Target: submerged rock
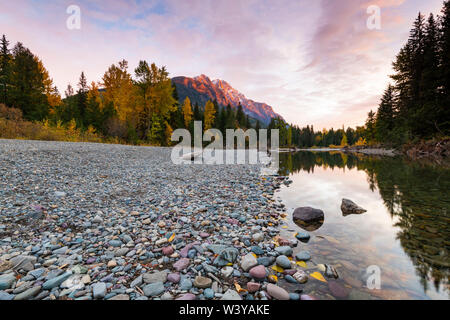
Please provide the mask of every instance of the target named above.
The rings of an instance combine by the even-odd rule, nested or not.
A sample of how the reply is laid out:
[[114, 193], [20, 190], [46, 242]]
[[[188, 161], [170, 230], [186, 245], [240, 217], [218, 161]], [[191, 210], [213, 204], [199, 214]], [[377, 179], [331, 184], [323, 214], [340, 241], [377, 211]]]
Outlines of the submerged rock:
[[350, 291], [349, 289], [345, 287], [341, 284], [336, 281], [328, 281], [328, 286], [333, 296], [337, 298], [345, 298], [349, 295]]
[[323, 225], [324, 219], [324, 213], [322, 210], [309, 207], [296, 208], [293, 214], [293, 218], [294, 222], [302, 228], [307, 231], [314, 231], [318, 229]]

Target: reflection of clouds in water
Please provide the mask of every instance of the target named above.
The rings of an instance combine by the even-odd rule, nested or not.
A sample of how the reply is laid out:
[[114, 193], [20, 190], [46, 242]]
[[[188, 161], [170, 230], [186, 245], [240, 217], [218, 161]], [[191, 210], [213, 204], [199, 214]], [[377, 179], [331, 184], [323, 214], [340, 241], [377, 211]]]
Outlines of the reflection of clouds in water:
[[[353, 159], [350, 169], [339, 163], [340, 158], [322, 155], [312, 157], [308, 155], [304, 155], [292, 160], [294, 167], [289, 167], [293, 183], [288, 187], [283, 186], [277, 196], [282, 199], [290, 214], [297, 207], [309, 206], [325, 211], [325, 223], [318, 231], [312, 232], [313, 236], [308, 249], [314, 253], [315, 258], [324, 261], [339, 261], [344, 260], [353, 261], [360, 269], [372, 264], [380, 266], [385, 277], [385, 283], [398, 290], [407, 290], [412, 297], [420, 297], [425, 298], [423, 285], [417, 273], [417, 261], [412, 260], [407, 254], [398, 237], [409, 229], [397, 224], [402, 220], [402, 216], [390, 213], [386, 203], [390, 198], [386, 197], [386, 183], [379, 190], [378, 179], [385, 179], [384, 173], [391, 170], [390, 165], [396, 165], [397, 180], [402, 178], [401, 174], [404, 163], [386, 163], [387, 169], [383, 171], [377, 167], [380, 163], [370, 161]], [[343, 216], [340, 207], [342, 198], [348, 198], [368, 211], [364, 214]], [[316, 235], [331, 236], [338, 240], [340, 244], [334, 244], [324, 240], [318, 241]], [[426, 293], [430, 296], [436, 297], [436, 291], [429, 286]], [[289, 221], [289, 226], [295, 230], [299, 230], [293, 222]], [[401, 207], [401, 203], [394, 203], [395, 207]], [[378, 170], [373, 177], [373, 167]], [[387, 185], [392, 188], [397, 182]], [[322, 253], [331, 249], [331, 254]], [[402, 195], [399, 199], [409, 200]], [[380, 180], [385, 183], [391, 180]], [[382, 198], [380, 192], [384, 191]], [[326, 163], [325, 167], [321, 163]]]

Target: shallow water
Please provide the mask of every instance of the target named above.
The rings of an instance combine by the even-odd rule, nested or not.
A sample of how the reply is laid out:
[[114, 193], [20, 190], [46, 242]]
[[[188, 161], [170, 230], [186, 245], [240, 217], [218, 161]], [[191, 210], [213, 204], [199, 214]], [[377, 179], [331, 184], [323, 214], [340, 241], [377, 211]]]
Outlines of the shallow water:
[[[325, 283], [311, 278], [304, 287], [304, 293], [310, 293], [323, 299], [335, 299], [338, 295], [342, 299], [449, 299], [450, 260], [448, 255], [450, 247], [450, 169], [408, 163], [400, 158], [349, 155], [338, 152], [300, 152], [292, 154], [280, 154], [280, 172], [289, 176], [293, 183], [283, 187], [275, 194], [286, 206], [288, 212], [287, 225], [281, 234], [290, 238], [302, 229], [293, 222], [292, 213], [295, 208], [308, 206], [325, 211], [325, 220], [320, 228], [311, 232], [311, 240], [306, 244], [300, 244], [296, 251], [308, 250], [313, 258], [307, 265], [307, 273], [317, 271], [317, 264], [330, 264], [336, 268], [339, 278]], [[367, 210], [365, 214], [344, 216], [340, 208], [343, 197], [350, 199]], [[368, 266], [379, 266], [381, 290], [368, 290], [367, 285]], [[337, 286], [339, 290], [330, 291], [332, 281]]]

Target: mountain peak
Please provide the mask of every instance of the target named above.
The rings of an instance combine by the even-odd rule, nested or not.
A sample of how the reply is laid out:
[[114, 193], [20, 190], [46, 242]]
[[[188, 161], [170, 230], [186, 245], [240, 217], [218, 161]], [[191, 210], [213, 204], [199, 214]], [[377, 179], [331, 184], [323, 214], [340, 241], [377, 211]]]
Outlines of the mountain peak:
[[200, 75], [193, 78], [194, 79], [198, 81], [207, 82], [211, 82], [210, 78], [207, 76], [203, 74]]
[[234, 109], [241, 103], [244, 113], [266, 125], [269, 124], [272, 118], [282, 117], [274, 112], [273, 108], [267, 104], [251, 100], [237, 90], [232, 87], [229, 83], [224, 80], [218, 79], [212, 80], [207, 76], [202, 74], [193, 78], [185, 77], [176, 77], [171, 80], [176, 86], [179, 98], [181, 104], [188, 96], [193, 104], [197, 103], [201, 106], [204, 106], [208, 100], [216, 100], [220, 106], [224, 107], [230, 104]]

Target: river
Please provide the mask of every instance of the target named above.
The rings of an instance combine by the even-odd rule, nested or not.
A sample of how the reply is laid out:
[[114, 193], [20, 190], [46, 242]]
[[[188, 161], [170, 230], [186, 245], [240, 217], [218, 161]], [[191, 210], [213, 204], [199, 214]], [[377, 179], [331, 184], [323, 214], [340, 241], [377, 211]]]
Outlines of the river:
[[[308, 250], [313, 258], [307, 264], [307, 269], [314, 271], [320, 263], [335, 266], [339, 279], [323, 282], [312, 279], [305, 284], [304, 291], [321, 299], [427, 299], [450, 299], [449, 279], [450, 273], [449, 249], [450, 245], [450, 170], [435, 166], [422, 165], [399, 158], [353, 155], [336, 152], [305, 152], [280, 154], [280, 174], [288, 175], [293, 182], [288, 186], [284, 186], [274, 195], [286, 205], [288, 215], [286, 219], [287, 225], [282, 231], [282, 235], [290, 238], [303, 229], [292, 221], [292, 213], [295, 208], [308, 206], [323, 210], [325, 214], [324, 223], [317, 230], [309, 231], [311, 238], [309, 242], [300, 244], [296, 251]], [[340, 206], [343, 198], [350, 199], [368, 211], [364, 214], [343, 216]], [[380, 272], [380, 289], [367, 289], [367, 281], [374, 269], [368, 272], [369, 266], [376, 266]]]

